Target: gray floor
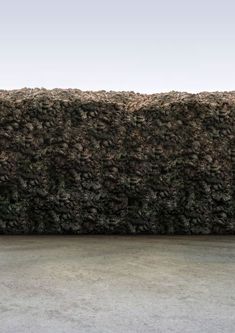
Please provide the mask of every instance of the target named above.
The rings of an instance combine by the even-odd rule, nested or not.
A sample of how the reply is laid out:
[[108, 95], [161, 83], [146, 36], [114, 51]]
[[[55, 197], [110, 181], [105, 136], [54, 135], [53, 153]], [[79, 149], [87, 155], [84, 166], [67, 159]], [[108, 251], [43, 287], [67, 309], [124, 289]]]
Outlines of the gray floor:
[[235, 333], [235, 236], [173, 237], [156, 237], [148, 236], [140, 237], [92, 236], [88, 237], [62, 236], [0, 236], [0, 333], [20, 333], [24, 332], [41, 333], [109, 333], [175, 332], [184, 333], [190, 332], [197, 333]]

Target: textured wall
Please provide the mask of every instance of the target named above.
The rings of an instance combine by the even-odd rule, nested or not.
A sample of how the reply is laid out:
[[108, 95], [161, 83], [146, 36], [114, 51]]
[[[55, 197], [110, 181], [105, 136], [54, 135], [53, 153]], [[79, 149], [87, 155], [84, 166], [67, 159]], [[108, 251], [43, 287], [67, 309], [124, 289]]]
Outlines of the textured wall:
[[0, 233], [190, 233], [235, 233], [234, 174], [234, 155], [235, 93], [208, 93], [192, 94], [171, 92], [167, 94], [144, 95], [124, 92], [118, 93], [101, 91], [96, 93], [67, 90], [24, 89], [16, 91], [0, 91]]

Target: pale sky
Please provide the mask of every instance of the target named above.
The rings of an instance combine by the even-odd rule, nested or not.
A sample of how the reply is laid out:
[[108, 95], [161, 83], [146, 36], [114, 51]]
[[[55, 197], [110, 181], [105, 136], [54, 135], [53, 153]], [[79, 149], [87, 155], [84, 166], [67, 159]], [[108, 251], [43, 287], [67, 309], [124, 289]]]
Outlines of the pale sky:
[[235, 90], [235, 0], [229, 0], [163, 0], [117, 0], [64, 0], [0, 0], [0, 89], [13, 89], [25, 87], [64, 88], [78, 88], [84, 90], [127, 90], [148, 93], [168, 91], [173, 90], [195, 92], [200, 91]]

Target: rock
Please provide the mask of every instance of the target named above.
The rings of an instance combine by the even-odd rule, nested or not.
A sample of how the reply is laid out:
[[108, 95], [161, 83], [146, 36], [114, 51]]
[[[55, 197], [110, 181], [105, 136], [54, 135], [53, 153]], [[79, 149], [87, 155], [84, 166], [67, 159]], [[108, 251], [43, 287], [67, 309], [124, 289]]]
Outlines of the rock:
[[210, 164], [213, 160], [212, 157], [210, 155], [206, 155], [205, 157], [206, 161], [208, 161]]

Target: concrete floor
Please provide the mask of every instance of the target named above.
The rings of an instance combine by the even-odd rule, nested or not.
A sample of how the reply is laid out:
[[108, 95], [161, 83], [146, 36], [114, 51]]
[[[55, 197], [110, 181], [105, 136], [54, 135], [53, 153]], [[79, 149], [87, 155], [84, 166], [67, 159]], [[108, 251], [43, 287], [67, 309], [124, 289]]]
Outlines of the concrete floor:
[[99, 236], [0, 236], [0, 333], [128, 333], [174, 332], [185, 333], [235, 333], [235, 237], [212, 236], [192, 237], [188, 236], [164, 237], [143, 236], [137, 237]]

